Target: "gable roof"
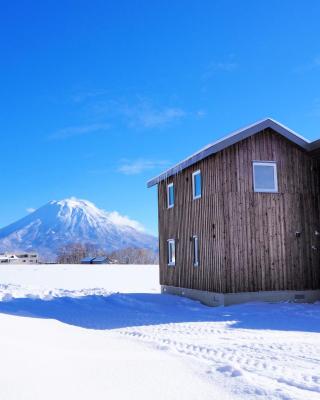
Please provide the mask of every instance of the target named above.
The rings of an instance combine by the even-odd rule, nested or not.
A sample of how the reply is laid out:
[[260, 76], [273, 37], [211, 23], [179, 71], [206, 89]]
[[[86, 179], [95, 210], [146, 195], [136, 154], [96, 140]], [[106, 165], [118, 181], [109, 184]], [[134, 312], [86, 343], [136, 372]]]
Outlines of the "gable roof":
[[320, 147], [320, 139], [317, 140], [310, 143], [310, 149], [311, 151], [318, 150]]
[[311, 142], [307, 139], [285, 126], [275, 120], [270, 118], [266, 118], [255, 123], [233, 132], [227, 136], [212, 143], [206, 146], [200, 150], [172, 167], [159, 175], [148, 181], [147, 186], [149, 188], [157, 184], [163, 180], [175, 174], [207, 157], [220, 151], [240, 141], [258, 133], [266, 129], [270, 128], [272, 129], [300, 147], [308, 151], [312, 150], [320, 145], [319, 141]]
[[87, 256], [89, 257], [86, 257], [82, 258], [80, 262], [83, 263], [89, 263], [95, 258], [93, 257]]
[[99, 256], [94, 258], [93, 259], [92, 261], [93, 263], [98, 262], [104, 262], [108, 261], [108, 262], [110, 261], [109, 257], [105, 256]]

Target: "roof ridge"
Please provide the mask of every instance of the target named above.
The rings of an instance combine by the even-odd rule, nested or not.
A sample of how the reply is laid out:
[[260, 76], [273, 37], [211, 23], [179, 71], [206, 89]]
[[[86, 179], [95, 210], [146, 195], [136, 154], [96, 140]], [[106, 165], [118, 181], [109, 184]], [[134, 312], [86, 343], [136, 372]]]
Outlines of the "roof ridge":
[[147, 186], [150, 187], [190, 166], [212, 154], [214, 154], [230, 146], [267, 128], [271, 128], [294, 143], [307, 150], [310, 150], [310, 146], [312, 142], [271, 117], [267, 117], [245, 127], [238, 129], [223, 137], [207, 145], [171, 167], [159, 175], [148, 181]]

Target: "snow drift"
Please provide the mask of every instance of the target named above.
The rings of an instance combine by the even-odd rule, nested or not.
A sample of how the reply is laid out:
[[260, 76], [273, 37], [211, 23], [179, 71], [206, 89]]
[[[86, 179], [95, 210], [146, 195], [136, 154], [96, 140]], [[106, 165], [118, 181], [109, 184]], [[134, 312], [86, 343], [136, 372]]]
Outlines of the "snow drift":
[[212, 308], [182, 297], [160, 294], [158, 266], [76, 265], [39, 266], [29, 265], [0, 267], [0, 323], [1, 333], [0, 350], [2, 367], [0, 377], [0, 398], [6, 400], [109, 399], [198, 400], [320, 400], [320, 303], [312, 304], [280, 303], [254, 303]]

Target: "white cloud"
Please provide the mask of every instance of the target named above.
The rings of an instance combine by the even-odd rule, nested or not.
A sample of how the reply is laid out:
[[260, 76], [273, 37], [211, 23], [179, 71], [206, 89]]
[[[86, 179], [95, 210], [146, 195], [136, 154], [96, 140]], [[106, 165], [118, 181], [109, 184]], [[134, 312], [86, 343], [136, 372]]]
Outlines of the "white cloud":
[[112, 100], [111, 99], [107, 100], [100, 99], [99, 101], [93, 101], [90, 106], [90, 111], [95, 117], [107, 119], [109, 121], [116, 123], [120, 121], [131, 128], [153, 129], [165, 126], [171, 123], [176, 122], [186, 117], [196, 113], [190, 113], [178, 106], [174, 105], [156, 105], [149, 99], [142, 96], [136, 96], [135, 100], [118, 99]]
[[29, 213], [32, 213], [37, 210], [34, 208], [30, 207], [25, 210]]
[[102, 96], [106, 95], [108, 91], [104, 90], [91, 90], [93, 91], [80, 92], [76, 93], [71, 96], [71, 101], [75, 103], [82, 103], [88, 100]]
[[128, 226], [133, 228], [139, 231], [144, 232], [145, 230], [144, 226], [140, 223], [137, 221], [133, 220], [126, 216], [124, 216], [115, 211], [112, 212], [108, 213], [108, 215], [111, 221], [117, 225], [124, 226]]
[[314, 67], [320, 67], [320, 56], [318, 56], [314, 58], [313, 63]]
[[206, 111], [202, 110], [199, 110], [195, 112], [196, 117], [201, 118], [205, 117], [207, 115]]
[[71, 137], [84, 135], [99, 132], [105, 131], [109, 129], [111, 125], [104, 123], [100, 123], [98, 124], [94, 124], [78, 126], [72, 126], [61, 129], [53, 133], [50, 137], [52, 139], [66, 139]]
[[209, 66], [209, 70], [213, 71], [211, 72], [219, 71], [223, 71], [230, 72], [234, 70], [237, 66], [237, 63], [233, 62], [216, 62], [218, 63], [213, 63]]
[[129, 126], [139, 127], [146, 128], [157, 128], [186, 117], [188, 113], [182, 109], [177, 107], [154, 107], [149, 101], [143, 100], [132, 106], [130, 105], [121, 106], [119, 109], [120, 113], [128, 120]]
[[234, 61], [232, 56], [229, 56], [230, 59], [226, 61], [211, 62], [207, 67], [203, 75], [204, 80], [212, 78], [216, 73], [221, 72], [233, 72], [238, 66], [238, 64]]
[[309, 111], [309, 116], [314, 117], [320, 117], [320, 98], [316, 98], [313, 102], [313, 103], [310, 113]]
[[165, 167], [169, 165], [169, 162], [165, 160], [154, 160], [139, 159], [131, 161], [126, 160], [122, 160], [120, 167], [118, 168], [118, 172], [119, 172], [126, 175], [136, 175], [141, 173], [147, 170], [151, 170], [160, 167], [164, 168]]
[[310, 63], [300, 66], [296, 68], [295, 67], [295, 72], [307, 72], [316, 69], [320, 68], [320, 55], [319, 55], [315, 57], [314, 58]]
[[186, 112], [178, 108], [165, 108], [167, 109], [159, 110], [151, 109], [145, 110], [138, 114], [138, 118], [141, 123], [144, 127], [149, 128], [160, 126], [168, 123], [174, 120], [176, 120], [186, 116]]

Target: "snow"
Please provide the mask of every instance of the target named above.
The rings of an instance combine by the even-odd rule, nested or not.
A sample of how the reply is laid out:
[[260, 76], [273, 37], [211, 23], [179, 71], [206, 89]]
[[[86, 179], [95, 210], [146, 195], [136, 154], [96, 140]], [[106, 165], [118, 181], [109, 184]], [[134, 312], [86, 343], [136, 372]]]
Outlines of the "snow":
[[254, 303], [228, 307], [210, 308], [184, 298], [160, 294], [158, 282], [158, 269], [153, 266], [40, 266], [12, 266], [0, 267], [0, 325], [1, 333], [0, 350], [2, 366], [0, 377], [0, 399], [12, 400], [109, 398], [116, 399], [200, 399], [320, 399], [320, 304], [296, 304], [286, 303], [272, 304]]
[[[200, 377], [196, 377], [184, 366], [182, 362], [155, 350], [150, 349], [146, 350], [140, 344], [127, 341], [117, 337], [111, 333], [106, 334], [102, 331], [88, 331], [59, 323], [52, 320], [43, 321], [29, 318], [18, 318], [3, 316], [1, 320], [2, 331], [1, 336], [2, 373], [0, 375], [0, 390], [1, 398], [7, 400], [28, 399], [32, 400], [53, 399], [97, 399], [102, 398], [119, 399], [149, 399], [156, 388], [160, 388], [161, 392], [155, 399], [170, 399], [172, 395], [179, 399], [180, 393], [185, 399], [196, 398], [198, 386], [205, 390], [204, 398], [209, 399], [211, 389], [209, 384], [203, 385]], [[190, 388], [184, 386], [184, 378], [195, 381], [195, 386]], [[175, 376], [175, 380], [168, 380], [168, 374]], [[167, 374], [162, 374], [165, 369]]]

